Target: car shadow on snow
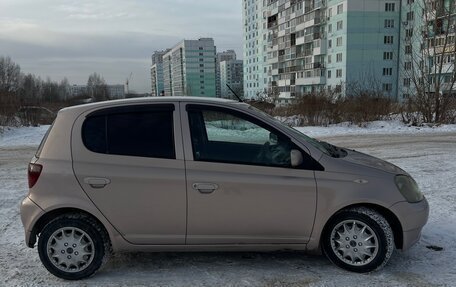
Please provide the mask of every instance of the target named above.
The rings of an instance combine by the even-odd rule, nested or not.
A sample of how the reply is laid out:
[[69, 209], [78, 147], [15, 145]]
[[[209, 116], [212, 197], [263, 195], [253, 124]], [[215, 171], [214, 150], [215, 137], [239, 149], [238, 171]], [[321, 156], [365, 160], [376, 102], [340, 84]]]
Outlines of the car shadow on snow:
[[116, 283], [128, 282], [136, 284], [149, 284], [163, 286], [183, 285], [202, 286], [241, 286], [245, 285], [264, 286], [303, 286], [320, 281], [321, 275], [317, 270], [324, 270], [339, 273], [344, 271], [335, 267], [323, 256], [308, 255], [302, 252], [221, 252], [199, 253], [135, 253], [117, 254], [112, 257], [107, 265], [98, 273], [93, 278], [98, 281], [112, 282], [114, 278]]

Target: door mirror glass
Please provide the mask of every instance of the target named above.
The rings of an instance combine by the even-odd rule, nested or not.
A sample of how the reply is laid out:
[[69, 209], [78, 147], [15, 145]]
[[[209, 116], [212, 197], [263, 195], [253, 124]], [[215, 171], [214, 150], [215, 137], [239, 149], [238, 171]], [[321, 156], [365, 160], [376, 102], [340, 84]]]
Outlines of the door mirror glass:
[[302, 165], [303, 161], [303, 156], [300, 150], [292, 149], [290, 153], [291, 165], [293, 167], [298, 167]]

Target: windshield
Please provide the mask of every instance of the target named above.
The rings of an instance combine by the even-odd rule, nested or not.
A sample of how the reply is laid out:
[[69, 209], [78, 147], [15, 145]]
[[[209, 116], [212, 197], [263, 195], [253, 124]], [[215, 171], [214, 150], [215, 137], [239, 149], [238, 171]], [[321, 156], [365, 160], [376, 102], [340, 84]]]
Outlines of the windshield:
[[326, 142], [317, 140], [306, 135], [302, 133], [296, 129], [289, 126], [268, 114], [252, 106], [249, 106], [249, 110], [250, 109], [280, 124], [285, 127], [290, 132], [297, 137], [305, 141], [325, 154], [335, 158], [341, 158], [347, 156], [347, 151], [339, 147], [333, 145]]

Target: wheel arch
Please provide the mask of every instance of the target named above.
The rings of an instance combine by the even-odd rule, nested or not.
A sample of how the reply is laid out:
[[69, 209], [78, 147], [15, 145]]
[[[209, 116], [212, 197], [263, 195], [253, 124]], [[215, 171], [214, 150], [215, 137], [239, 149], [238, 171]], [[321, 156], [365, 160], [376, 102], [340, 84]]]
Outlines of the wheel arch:
[[397, 216], [393, 212], [386, 208], [382, 206], [376, 204], [368, 203], [359, 203], [350, 205], [341, 208], [337, 211], [326, 221], [320, 237], [320, 249], [322, 246], [322, 241], [328, 231], [327, 229], [328, 225], [341, 211], [353, 208], [362, 207], [369, 208], [377, 212], [384, 217], [390, 225], [393, 232], [394, 238], [394, 242], [397, 249], [402, 249], [403, 245], [403, 230], [402, 225]]
[[96, 221], [99, 225], [106, 233], [110, 241], [111, 240], [110, 235], [105, 225], [95, 216], [89, 212], [78, 208], [70, 207], [63, 208], [59, 208], [52, 210], [45, 213], [37, 220], [32, 229], [30, 237], [28, 243], [27, 241], [27, 246], [33, 248], [36, 242], [38, 234], [40, 234], [43, 229], [46, 225], [55, 218], [62, 215], [67, 214], [83, 214], [91, 218]]

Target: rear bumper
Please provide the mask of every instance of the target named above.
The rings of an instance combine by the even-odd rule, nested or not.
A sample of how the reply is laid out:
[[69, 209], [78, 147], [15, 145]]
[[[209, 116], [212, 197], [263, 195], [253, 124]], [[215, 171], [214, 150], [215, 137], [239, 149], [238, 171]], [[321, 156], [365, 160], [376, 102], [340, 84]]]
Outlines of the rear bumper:
[[421, 235], [421, 231], [423, 227], [427, 222], [429, 214], [429, 205], [426, 199], [418, 203], [414, 203], [402, 202], [397, 203], [390, 208], [392, 212], [396, 214], [398, 218], [401, 223], [403, 232], [403, 239], [402, 250], [407, 250], [412, 246], [420, 239]]
[[27, 197], [22, 201], [20, 210], [21, 212], [21, 219], [24, 227], [25, 235], [25, 240], [28, 247], [33, 248], [36, 242], [36, 238], [35, 234], [32, 234], [33, 229], [34, 225], [44, 212], [43, 210], [28, 197]]

